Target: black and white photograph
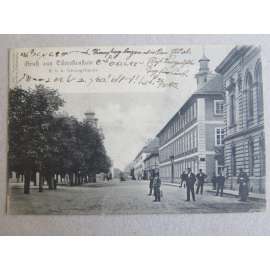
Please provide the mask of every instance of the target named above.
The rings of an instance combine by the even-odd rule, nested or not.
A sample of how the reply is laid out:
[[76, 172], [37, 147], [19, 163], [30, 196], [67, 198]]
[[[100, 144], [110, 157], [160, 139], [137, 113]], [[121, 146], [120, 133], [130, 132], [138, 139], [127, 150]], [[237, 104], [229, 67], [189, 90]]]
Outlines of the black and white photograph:
[[263, 212], [266, 206], [266, 187], [265, 183], [266, 163], [264, 122], [263, 59], [260, 44], [226, 44], [217, 45], [205, 44], [197, 45], [175, 44], [171, 45], [62, 47], [14, 48], [9, 51], [8, 147], [8, 172], [7, 213], [11, 215], [86, 215], [189, 214], [255, 212]]
[[66, 270], [83, 269], [129, 270], [150, 269], [226, 270], [232, 268], [248, 270], [267, 266], [270, 229], [269, 191], [270, 111], [270, 58], [269, 9], [266, 1], [251, 2], [245, 1], [144, 1], [108, 0], [90, 1], [26, 1], [10, 0], [1, 2], [0, 33], [0, 237], [1, 269], [47, 270], [52, 267]]

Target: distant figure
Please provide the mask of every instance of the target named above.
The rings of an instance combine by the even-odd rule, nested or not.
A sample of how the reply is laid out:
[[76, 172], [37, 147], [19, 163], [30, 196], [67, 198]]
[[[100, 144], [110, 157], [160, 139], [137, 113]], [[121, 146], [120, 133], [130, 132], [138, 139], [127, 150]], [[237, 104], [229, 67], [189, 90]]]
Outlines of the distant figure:
[[121, 172], [120, 175], [120, 181], [126, 181], [125, 176], [123, 172]]
[[159, 174], [160, 173], [156, 172], [153, 182], [154, 192], [155, 199], [154, 202], [160, 202], [160, 196], [161, 198], [160, 194], [161, 196], [160, 191], [161, 181], [159, 175]]
[[150, 176], [149, 190], [149, 194], [147, 195], [151, 196], [152, 194], [153, 188], [153, 184], [155, 175], [154, 171], [151, 171]]
[[216, 180], [216, 176], [215, 172], [214, 172], [211, 180], [213, 188], [213, 190], [216, 190], [216, 183], [217, 185]]
[[223, 192], [225, 180], [225, 177], [223, 176], [221, 170], [218, 174], [217, 178], [216, 176], [216, 181], [217, 187], [216, 196], [218, 196], [219, 195], [219, 191], [220, 193], [221, 198], [223, 196]]
[[205, 180], [207, 177], [207, 175], [201, 171], [203, 170], [201, 169], [200, 169], [198, 174], [196, 175], [197, 181], [197, 185], [196, 194], [198, 194], [200, 190], [200, 193], [202, 196], [203, 192], [203, 187]]
[[247, 201], [249, 193], [249, 179], [248, 175], [244, 172], [242, 168], [240, 168], [240, 173], [239, 173], [237, 182], [239, 183], [239, 191], [240, 201]]
[[182, 187], [183, 186], [183, 182], [185, 186], [187, 175], [186, 171], [184, 170], [180, 177], [181, 178], [181, 182], [179, 187]]
[[185, 201], [190, 201], [190, 192], [192, 195], [193, 201], [195, 201], [195, 198], [194, 185], [196, 181], [196, 178], [194, 173], [192, 173], [191, 168], [188, 168], [188, 170], [186, 180], [187, 196], [187, 200]]
[[106, 175], [106, 177], [107, 181], [111, 180], [112, 176], [110, 172], [109, 171]]

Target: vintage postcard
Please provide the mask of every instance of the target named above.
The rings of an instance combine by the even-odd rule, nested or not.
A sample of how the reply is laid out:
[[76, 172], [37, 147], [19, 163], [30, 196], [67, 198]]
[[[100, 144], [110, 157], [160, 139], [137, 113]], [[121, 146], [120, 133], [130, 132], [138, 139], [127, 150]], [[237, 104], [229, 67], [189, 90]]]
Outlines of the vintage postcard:
[[164, 46], [112, 46], [21, 48], [9, 49], [8, 165], [8, 180], [7, 213], [15, 215], [66, 215], [173, 214], [252, 212], [264, 211], [266, 206], [265, 185], [266, 159], [265, 146], [262, 54], [260, 44], [249, 44], [191, 45], [176, 44]]

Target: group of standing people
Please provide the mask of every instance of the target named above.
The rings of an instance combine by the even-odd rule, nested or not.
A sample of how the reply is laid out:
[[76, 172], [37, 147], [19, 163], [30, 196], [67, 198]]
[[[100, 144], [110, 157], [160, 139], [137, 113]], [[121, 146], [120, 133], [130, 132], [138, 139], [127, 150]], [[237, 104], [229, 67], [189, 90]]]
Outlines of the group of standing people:
[[[197, 182], [196, 194], [203, 194], [203, 190], [205, 181], [207, 177], [207, 175], [200, 169], [198, 174], [196, 175], [192, 172], [191, 168], [188, 168], [187, 172], [185, 171], [182, 173], [180, 187], [182, 187], [184, 182], [186, 184], [187, 194], [187, 201], [190, 201], [190, 193], [192, 196], [193, 201], [195, 201], [195, 191], [194, 187], [196, 182]], [[225, 177], [223, 176], [222, 171], [219, 171], [218, 176], [215, 176], [216, 196], [223, 196], [223, 192], [225, 181]]]
[[219, 171], [217, 177], [215, 173], [213, 175], [212, 180], [211, 180], [213, 185], [213, 189], [216, 190], [216, 195], [217, 197], [220, 193], [221, 198], [223, 196], [223, 192], [225, 181], [225, 177], [222, 172], [223, 171]]
[[[186, 187], [187, 196], [186, 201], [190, 201], [190, 197], [192, 196], [192, 200], [196, 202], [195, 193], [195, 183], [197, 182], [196, 194], [203, 194], [203, 190], [205, 181], [207, 176], [200, 168], [199, 172], [195, 175], [190, 168], [188, 168], [187, 172], [185, 171], [182, 173], [181, 178], [180, 188], [183, 187], [183, 183]], [[153, 191], [155, 197], [154, 202], [160, 202], [161, 194], [162, 193], [160, 189], [161, 185], [161, 180], [159, 176], [159, 172], [153, 170], [150, 177], [149, 192], [148, 196], [151, 196]], [[213, 175], [212, 181], [214, 189], [216, 190], [216, 196], [223, 196], [223, 192], [225, 181], [225, 177], [220, 169], [217, 176]], [[248, 195], [248, 189], [249, 180], [247, 175], [241, 168], [238, 178], [239, 188], [239, 192], [240, 200], [243, 200], [241, 194], [246, 191], [246, 199]]]
[[184, 182], [184, 185], [185, 183], [187, 193], [187, 197], [186, 201], [190, 201], [190, 195], [192, 195], [193, 202], [194, 201], [196, 201], [195, 194], [195, 183], [197, 182], [196, 194], [203, 194], [203, 189], [205, 181], [205, 180], [207, 177], [207, 175], [200, 169], [198, 174], [196, 175], [192, 172], [191, 168], [188, 168], [187, 172], [185, 171], [183, 172], [181, 176], [181, 180], [180, 187], [182, 187]]
[[[201, 171], [203, 170], [201, 168], [196, 176], [192, 171], [190, 167], [186, 173], [185, 170], [181, 176], [181, 182], [180, 187], [182, 187], [184, 182], [185, 182], [187, 193], [187, 197], [186, 201], [190, 201], [190, 195], [192, 195], [192, 198], [194, 202], [195, 200], [195, 191], [194, 186], [197, 179], [197, 185], [196, 194], [203, 194], [203, 188], [207, 175]], [[153, 191], [154, 191], [154, 195], [155, 197], [154, 202], [158, 202], [160, 201], [161, 193], [160, 186], [161, 188], [161, 181], [158, 172], [152, 171], [151, 173], [149, 187], [149, 194], [147, 195], [151, 196]]]

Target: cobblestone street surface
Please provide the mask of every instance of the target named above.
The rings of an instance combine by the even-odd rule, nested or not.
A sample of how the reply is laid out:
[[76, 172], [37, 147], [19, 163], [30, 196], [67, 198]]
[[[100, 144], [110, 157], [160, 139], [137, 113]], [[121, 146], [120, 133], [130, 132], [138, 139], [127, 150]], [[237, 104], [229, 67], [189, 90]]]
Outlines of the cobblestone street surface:
[[261, 201], [256, 201], [240, 202], [237, 198], [225, 197], [216, 197], [214, 194], [205, 192], [203, 195], [197, 195], [196, 202], [186, 202], [186, 189], [177, 187], [165, 185], [162, 186], [163, 196], [160, 202], [153, 202], [153, 196], [148, 196], [148, 191], [149, 181], [135, 181], [119, 182], [117, 179], [109, 182], [87, 184], [82, 186], [71, 187], [67, 186], [58, 186], [58, 190], [50, 191], [45, 188], [43, 192], [39, 193], [37, 187], [31, 187], [31, 193], [28, 195], [23, 194], [23, 184], [10, 184], [9, 210], [9, 214], [57, 214], [61, 215], [74, 214], [97, 214], [101, 215], [112, 214], [152, 214], [211, 213], [248, 212], [263, 211], [265, 208], [265, 202]]

